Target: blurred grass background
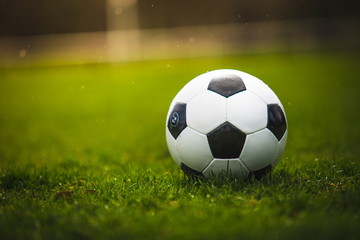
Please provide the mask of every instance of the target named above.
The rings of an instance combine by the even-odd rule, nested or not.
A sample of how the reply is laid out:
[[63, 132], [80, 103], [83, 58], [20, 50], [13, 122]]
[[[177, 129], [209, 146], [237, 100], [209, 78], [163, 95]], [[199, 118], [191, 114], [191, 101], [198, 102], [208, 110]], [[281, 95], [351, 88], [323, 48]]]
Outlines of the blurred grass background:
[[[357, 150], [358, 139], [349, 142], [348, 137], [356, 138], [358, 134], [358, 99], [357, 92], [359, 88], [356, 67], [359, 62], [357, 53], [338, 51], [326, 52], [308, 52], [293, 54], [244, 55], [231, 57], [152, 61], [132, 63], [79, 65], [59, 67], [33, 67], [1, 69], [1, 119], [2, 155], [7, 161], [2, 160], [2, 164], [10, 164], [19, 161], [19, 153], [24, 164], [30, 159], [35, 159], [40, 164], [48, 164], [48, 160], [41, 155], [50, 148], [56, 159], [69, 157], [75, 154], [78, 158], [81, 151], [92, 152], [98, 150], [102, 151], [104, 156], [113, 155], [117, 156], [137, 154], [146, 154], [155, 158], [167, 153], [163, 134], [168, 105], [179, 89], [196, 76], [206, 71], [223, 68], [232, 68], [246, 71], [262, 79], [273, 88], [282, 101], [289, 116], [289, 126], [298, 142], [295, 147], [302, 152], [312, 152], [313, 150], [330, 151], [344, 155], [348, 149]], [[344, 128], [338, 123], [344, 123]], [[312, 129], [306, 132], [302, 129]], [[44, 150], [43, 144], [48, 145]], [[77, 145], [81, 148], [79, 153]]]

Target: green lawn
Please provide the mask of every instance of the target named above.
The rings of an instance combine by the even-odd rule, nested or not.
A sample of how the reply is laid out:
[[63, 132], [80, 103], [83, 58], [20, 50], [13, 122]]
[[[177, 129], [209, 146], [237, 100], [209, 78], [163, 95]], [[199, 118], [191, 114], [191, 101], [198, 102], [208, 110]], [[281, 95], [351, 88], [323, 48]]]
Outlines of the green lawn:
[[[102, 64], [47, 67], [0, 68], [0, 239], [131, 239], [135, 238], [160, 239], [360, 239], [360, 80], [359, 76], [360, 54], [355, 51], [315, 52], [154, 61], [120, 64]], [[272, 173], [261, 180], [248, 180], [220, 179], [196, 181], [186, 178], [170, 157], [165, 140], [165, 118], [171, 100], [184, 84], [201, 73], [220, 68], [233, 68], [247, 72], [260, 78], [274, 90], [284, 105], [288, 120], [289, 135], [287, 147], [281, 160]]]

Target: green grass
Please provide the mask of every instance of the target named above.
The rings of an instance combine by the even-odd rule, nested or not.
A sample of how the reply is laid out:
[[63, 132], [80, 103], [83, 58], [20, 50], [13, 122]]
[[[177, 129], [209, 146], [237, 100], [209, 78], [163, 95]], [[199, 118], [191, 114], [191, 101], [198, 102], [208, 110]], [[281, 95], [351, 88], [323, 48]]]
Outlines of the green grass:
[[[258, 55], [155, 61], [124, 64], [102, 64], [50, 67], [0, 68], [0, 239], [11, 239], [218, 239], [360, 239], [360, 233], [360, 108], [359, 53], [341, 51]], [[249, 72], [266, 82], [277, 94], [284, 105], [288, 120], [289, 134], [287, 147], [281, 160], [272, 173], [261, 180], [248, 180], [220, 179], [196, 181], [186, 178], [173, 162], [167, 150], [164, 133], [166, 112], [172, 99], [185, 83], [201, 73], [218, 68], [232, 68]]]

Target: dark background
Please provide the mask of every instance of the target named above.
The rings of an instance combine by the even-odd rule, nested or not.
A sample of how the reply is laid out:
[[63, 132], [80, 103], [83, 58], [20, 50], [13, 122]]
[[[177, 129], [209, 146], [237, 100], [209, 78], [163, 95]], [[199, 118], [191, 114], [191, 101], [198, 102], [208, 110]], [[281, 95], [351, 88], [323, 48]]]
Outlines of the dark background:
[[[256, 21], [317, 18], [333, 18], [345, 16], [353, 16], [360, 15], [360, 8], [357, 1], [319, 0], [260, 0], [256, 1], [240, 0], [161, 0], [138, 0], [135, 6], [138, 8], [139, 28], [158, 28], [210, 24], [243, 23]], [[17, 36], [43, 34], [102, 31], [107, 30], [106, 18], [106, 0], [10, 0], [0, 0], [0, 36]], [[126, 29], [126, 24], [121, 26]]]

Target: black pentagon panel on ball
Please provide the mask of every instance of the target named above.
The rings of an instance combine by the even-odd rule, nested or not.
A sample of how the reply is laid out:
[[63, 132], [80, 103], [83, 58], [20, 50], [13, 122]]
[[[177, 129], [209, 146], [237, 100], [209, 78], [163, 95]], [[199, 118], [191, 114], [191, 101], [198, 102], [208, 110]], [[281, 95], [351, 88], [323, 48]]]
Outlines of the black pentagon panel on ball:
[[258, 180], [259, 180], [272, 171], [272, 167], [273, 166], [269, 165], [265, 167], [255, 171], [252, 171], [249, 176], [249, 178], [255, 177], [254, 178]]
[[172, 136], [176, 139], [180, 134], [187, 126], [186, 121], [186, 104], [184, 103], [177, 103], [174, 107], [171, 113], [170, 113], [167, 126]]
[[228, 122], [226, 122], [221, 125], [206, 135], [208, 139], [209, 144], [213, 157], [222, 159], [237, 158], [239, 157], [244, 145], [246, 137], [246, 134]]
[[270, 104], [267, 106], [268, 110], [268, 120], [267, 127], [276, 137], [279, 141], [280, 141], [283, 136], [284, 135], [287, 128], [286, 120], [284, 112], [278, 104]]
[[185, 164], [183, 163], [182, 162], [180, 167], [183, 172], [187, 175], [191, 177], [203, 177], [203, 174], [202, 173], [191, 168]]
[[208, 90], [212, 91], [221, 95], [227, 98], [239, 92], [246, 90], [246, 89], [245, 85], [243, 81], [239, 76], [233, 75], [226, 75], [224, 76], [218, 77], [211, 80], [208, 87]]

